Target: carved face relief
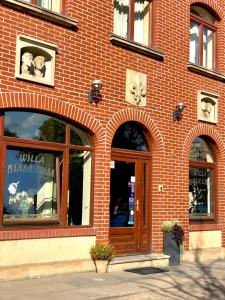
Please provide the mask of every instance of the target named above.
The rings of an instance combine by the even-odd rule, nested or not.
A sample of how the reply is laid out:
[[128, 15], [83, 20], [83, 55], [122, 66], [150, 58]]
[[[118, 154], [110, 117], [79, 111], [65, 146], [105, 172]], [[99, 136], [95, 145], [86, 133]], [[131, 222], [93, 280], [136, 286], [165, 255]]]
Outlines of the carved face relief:
[[217, 103], [218, 97], [217, 95], [210, 94], [206, 92], [199, 91], [198, 94], [198, 120], [205, 121], [213, 123], [217, 123], [218, 105]]
[[56, 45], [51, 44], [22, 35], [18, 35], [17, 38], [16, 61], [15, 68], [15, 76], [16, 78], [34, 82], [45, 85], [54, 86], [55, 59], [57, 47]]
[[141, 106], [146, 106], [146, 93], [147, 79], [147, 75], [142, 73], [138, 73], [138, 72], [127, 69], [126, 72], [126, 98], [125, 100], [131, 104]]

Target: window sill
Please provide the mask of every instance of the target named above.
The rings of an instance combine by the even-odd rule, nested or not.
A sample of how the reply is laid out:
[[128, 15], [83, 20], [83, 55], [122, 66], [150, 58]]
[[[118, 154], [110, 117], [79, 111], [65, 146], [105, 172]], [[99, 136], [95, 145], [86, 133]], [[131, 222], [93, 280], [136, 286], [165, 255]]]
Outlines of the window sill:
[[143, 55], [153, 58], [157, 60], [163, 61], [164, 59], [164, 55], [161, 51], [153, 49], [139, 43], [129, 40], [117, 35], [113, 34], [109, 37], [110, 42], [114, 45], [120, 46], [121, 47]]
[[78, 21], [75, 19], [70, 18], [57, 13], [41, 7], [25, 2], [21, 0], [0, 0], [1, 4], [7, 7], [13, 8], [37, 17], [51, 22], [64, 27], [72, 29], [76, 28], [77, 26]]
[[0, 230], [0, 240], [11, 240], [26, 239], [30, 239], [53, 238], [82, 236], [92, 236], [96, 235], [96, 229], [89, 227], [65, 227], [63, 228], [55, 225], [55, 226], [52, 225], [51, 227], [45, 228], [39, 226], [34, 228], [28, 227], [18, 228], [20, 227], [9, 228], [5, 228]]
[[222, 225], [220, 224], [209, 224], [198, 223], [194, 224], [190, 224], [189, 226], [189, 230], [190, 232], [193, 231], [209, 231], [218, 230], [222, 230]]
[[191, 63], [190, 62], [187, 66], [188, 69], [193, 72], [196, 73], [200, 74], [207, 77], [212, 78], [219, 81], [225, 82], [225, 75], [223, 75], [219, 73], [214, 71], [198, 65]]

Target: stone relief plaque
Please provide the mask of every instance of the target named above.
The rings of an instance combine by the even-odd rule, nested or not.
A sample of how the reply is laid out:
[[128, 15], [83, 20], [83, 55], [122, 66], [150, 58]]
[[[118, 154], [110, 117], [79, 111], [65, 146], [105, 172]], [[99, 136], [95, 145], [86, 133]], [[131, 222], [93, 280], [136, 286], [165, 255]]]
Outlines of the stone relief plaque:
[[55, 56], [57, 48], [55, 45], [24, 36], [20, 35], [17, 38], [16, 54], [15, 75], [16, 78], [35, 82], [51, 86], [54, 86], [55, 60]]
[[126, 102], [127, 102], [134, 105], [142, 106], [146, 106], [146, 96], [147, 90], [146, 92], [147, 84], [147, 75], [142, 73], [127, 69], [126, 72], [126, 94], [125, 98]]
[[218, 119], [218, 95], [217, 95], [202, 91], [198, 91], [197, 101], [198, 113], [198, 120], [205, 121], [212, 123], [217, 123]]

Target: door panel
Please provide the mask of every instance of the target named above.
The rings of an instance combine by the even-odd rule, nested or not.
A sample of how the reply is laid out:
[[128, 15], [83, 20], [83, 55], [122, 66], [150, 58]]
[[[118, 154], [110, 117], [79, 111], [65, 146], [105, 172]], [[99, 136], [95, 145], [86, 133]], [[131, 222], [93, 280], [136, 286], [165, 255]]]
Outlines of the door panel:
[[150, 187], [150, 161], [136, 158], [116, 157], [112, 157], [111, 166], [111, 187], [110, 194], [111, 192], [110, 213], [110, 241], [115, 247], [117, 255], [149, 252], [150, 248], [150, 207], [149, 203]]
[[111, 192], [110, 215], [110, 227], [134, 227], [134, 211], [135, 189], [135, 162], [129, 161], [120, 161], [116, 160], [114, 163], [114, 168], [111, 168]]

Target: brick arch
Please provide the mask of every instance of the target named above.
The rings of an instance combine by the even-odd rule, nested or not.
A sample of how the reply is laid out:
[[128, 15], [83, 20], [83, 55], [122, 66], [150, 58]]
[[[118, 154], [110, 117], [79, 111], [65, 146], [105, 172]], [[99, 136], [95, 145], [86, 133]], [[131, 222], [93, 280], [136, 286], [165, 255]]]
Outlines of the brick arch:
[[201, 124], [191, 129], [191, 130], [186, 137], [185, 140], [182, 151], [182, 156], [187, 159], [189, 159], [189, 154], [192, 144], [195, 139], [196, 138], [201, 135], [206, 135], [212, 138], [215, 142], [217, 146], [218, 150], [218, 154], [221, 160], [225, 160], [225, 146], [222, 138], [216, 130], [215, 128], [205, 124]]
[[91, 115], [78, 108], [72, 104], [61, 100], [57, 97], [54, 97], [40, 94], [28, 93], [0, 93], [0, 109], [19, 108], [19, 109], [24, 108], [24, 109], [28, 108], [37, 110], [38, 109], [44, 111], [54, 113], [63, 116], [79, 123], [93, 132], [98, 142], [104, 143], [104, 132], [101, 123], [97, 120]]
[[189, 4], [190, 5], [195, 3], [198, 4], [203, 4], [207, 6], [213, 10], [216, 15], [218, 19], [222, 20], [224, 18], [225, 14], [223, 10], [216, 2], [217, 1], [211, 0], [203, 0], [199, 1], [193, 0], [188, 0]]
[[146, 127], [146, 128], [149, 132], [153, 140], [154, 144], [154, 148], [157, 152], [161, 152], [161, 155], [165, 156], [164, 147], [164, 143], [162, 135], [159, 130], [158, 128], [148, 113], [135, 109], [127, 109], [120, 111], [113, 115], [110, 119], [107, 125], [106, 130], [106, 143], [111, 149], [111, 145], [113, 137], [118, 127], [124, 123], [128, 121], [135, 121], [140, 123]]

